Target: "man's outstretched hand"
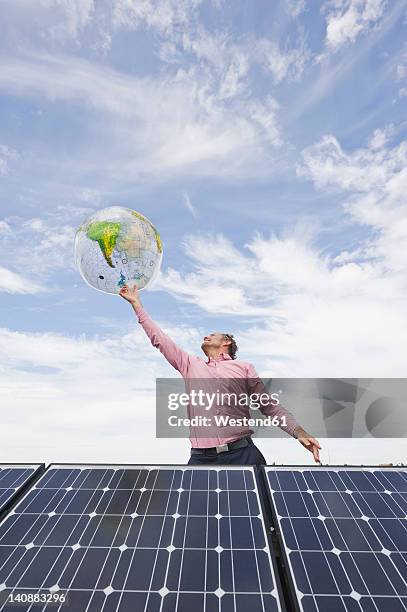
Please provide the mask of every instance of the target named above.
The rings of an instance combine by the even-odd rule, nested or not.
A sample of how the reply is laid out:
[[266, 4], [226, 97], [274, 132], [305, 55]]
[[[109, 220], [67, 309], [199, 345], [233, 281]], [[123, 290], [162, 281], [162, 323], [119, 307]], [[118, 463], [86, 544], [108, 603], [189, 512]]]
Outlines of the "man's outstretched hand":
[[138, 290], [136, 286], [130, 287], [126, 284], [120, 289], [119, 294], [119, 295], [134, 306], [141, 306], [141, 303], [139, 297]]
[[313, 437], [308, 434], [302, 427], [298, 427], [294, 432], [295, 436], [302, 445], [313, 454], [314, 460], [317, 463], [321, 463], [319, 453], [321, 447], [318, 441]]

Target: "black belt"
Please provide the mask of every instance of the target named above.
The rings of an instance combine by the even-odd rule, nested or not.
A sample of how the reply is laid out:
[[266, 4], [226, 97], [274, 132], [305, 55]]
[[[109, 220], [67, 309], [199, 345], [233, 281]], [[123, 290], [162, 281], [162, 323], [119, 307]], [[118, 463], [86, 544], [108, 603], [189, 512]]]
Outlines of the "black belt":
[[246, 447], [252, 443], [251, 437], [247, 437], [234, 441], [228, 444], [205, 448], [191, 448], [191, 455], [200, 455], [211, 454], [216, 452], [217, 454], [237, 449]]

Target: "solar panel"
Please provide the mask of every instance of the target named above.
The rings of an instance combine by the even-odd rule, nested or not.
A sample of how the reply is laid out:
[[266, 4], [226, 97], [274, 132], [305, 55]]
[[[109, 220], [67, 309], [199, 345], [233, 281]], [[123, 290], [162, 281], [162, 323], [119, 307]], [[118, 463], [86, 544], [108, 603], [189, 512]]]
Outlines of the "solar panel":
[[32, 608], [28, 599], [25, 610], [60, 610], [64, 612], [248, 612], [280, 612], [279, 584], [274, 571], [275, 560], [270, 550], [253, 467], [99, 466], [51, 465], [32, 490], [27, 493], [0, 526], [0, 610], [14, 610], [9, 601], [16, 596], [43, 598]]
[[291, 586], [294, 592], [296, 609], [305, 612], [407, 612], [407, 469], [353, 468], [321, 468], [307, 469], [266, 467], [265, 473], [282, 547], [290, 573]]
[[14, 501], [14, 500], [24, 486], [41, 470], [45, 466], [41, 465], [5, 464], [0, 464], [0, 517]]

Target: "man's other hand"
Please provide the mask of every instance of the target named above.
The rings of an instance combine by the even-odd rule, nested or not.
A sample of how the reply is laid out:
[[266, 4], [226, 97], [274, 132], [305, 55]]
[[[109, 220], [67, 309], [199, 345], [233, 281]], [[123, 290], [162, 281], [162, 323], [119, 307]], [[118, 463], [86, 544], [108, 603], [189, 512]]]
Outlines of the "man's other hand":
[[138, 290], [136, 286], [130, 287], [126, 284], [121, 289], [120, 288], [119, 295], [134, 306], [141, 306], [141, 303], [139, 297]]
[[321, 448], [320, 444], [319, 444], [318, 440], [308, 434], [302, 427], [298, 427], [294, 432], [295, 436], [302, 445], [313, 454], [314, 460], [317, 463], [321, 463], [319, 452]]

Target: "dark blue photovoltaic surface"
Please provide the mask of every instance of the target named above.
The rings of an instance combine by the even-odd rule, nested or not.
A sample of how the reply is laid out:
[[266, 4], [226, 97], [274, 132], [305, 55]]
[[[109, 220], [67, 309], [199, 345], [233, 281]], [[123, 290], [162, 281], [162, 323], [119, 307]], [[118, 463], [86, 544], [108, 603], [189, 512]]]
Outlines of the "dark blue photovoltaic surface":
[[28, 481], [38, 469], [40, 465], [24, 465], [0, 464], [0, 513], [4, 510], [5, 506], [14, 498], [19, 491]]
[[265, 468], [266, 476], [278, 521], [282, 542], [287, 555], [300, 611], [308, 612], [407, 612], [407, 471], [403, 469], [333, 469], [319, 468], [313, 469]]
[[[29, 590], [38, 593], [68, 591], [69, 602], [61, 608], [61, 612], [200, 612], [277, 612], [281, 610], [253, 469], [249, 467], [228, 468], [101, 466], [51, 466], [0, 526], [0, 594], [3, 598], [13, 591]], [[30, 610], [59, 609], [54, 606], [37, 606]], [[0, 607], [1, 612], [17, 609], [3, 603]]]

